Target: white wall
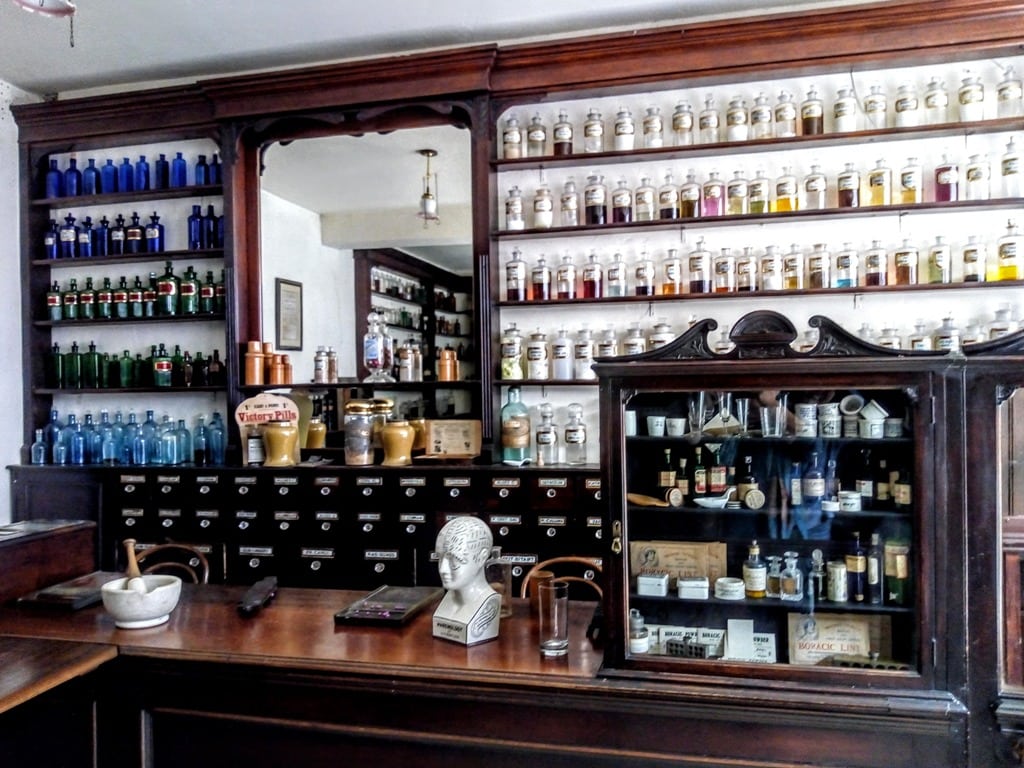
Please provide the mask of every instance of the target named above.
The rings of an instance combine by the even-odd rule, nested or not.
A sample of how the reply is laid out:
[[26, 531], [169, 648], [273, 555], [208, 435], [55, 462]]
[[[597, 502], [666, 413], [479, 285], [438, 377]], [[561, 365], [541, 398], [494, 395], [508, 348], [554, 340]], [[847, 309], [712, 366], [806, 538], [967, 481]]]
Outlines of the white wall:
[[[0, 325], [0, 359], [5, 360], [4, 375], [0, 377], [0, 401], [8, 403], [4, 419], [0, 421], [0, 461], [4, 467], [20, 462], [19, 450], [22, 444], [22, 352], [20, 318], [21, 314], [21, 289], [19, 219], [19, 190], [17, 128], [10, 111], [10, 104], [36, 100], [32, 96], [0, 80], [0, 222], [5, 234], [0, 240], [0, 306], [4, 307], [7, 322]], [[10, 496], [10, 476], [6, 470], [0, 473], [0, 524], [9, 522], [11, 517]]]
[[339, 376], [354, 376], [356, 372], [354, 341], [353, 263], [351, 250], [336, 249], [322, 245], [320, 216], [263, 190], [261, 194], [261, 239], [262, 271], [264, 288], [262, 325], [265, 341], [275, 341], [275, 309], [274, 278], [280, 278], [303, 283], [303, 350], [290, 352], [294, 383], [311, 381], [313, 376], [313, 356], [318, 345], [333, 346], [338, 352]]

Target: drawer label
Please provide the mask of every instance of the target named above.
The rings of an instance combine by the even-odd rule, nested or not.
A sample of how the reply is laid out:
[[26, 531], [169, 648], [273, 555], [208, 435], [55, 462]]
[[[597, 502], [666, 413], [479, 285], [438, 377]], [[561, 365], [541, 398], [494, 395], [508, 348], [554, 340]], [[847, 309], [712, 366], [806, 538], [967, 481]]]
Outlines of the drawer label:
[[142, 517], [144, 514], [144, 510], [140, 508], [122, 508], [121, 512], [123, 517]]
[[333, 559], [335, 555], [335, 550], [328, 548], [301, 548], [301, 557], [306, 558], [312, 558]]
[[521, 516], [517, 515], [492, 515], [488, 518], [491, 525], [520, 525], [522, 521]]
[[335, 521], [339, 519], [338, 513], [334, 512], [321, 511], [315, 513], [315, 519], [319, 521]]
[[445, 477], [443, 480], [443, 487], [469, 487], [471, 483], [470, 477]]
[[296, 511], [276, 511], [274, 514], [274, 519], [278, 521], [298, 521], [299, 517], [299, 513]]
[[239, 555], [259, 556], [272, 557], [273, 555], [273, 547], [244, 546], [240, 546], [238, 550]]
[[257, 483], [257, 476], [236, 476], [234, 479], [234, 485], [253, 485]]
[[399, 554], [398, 550], [364, 550], [364, 559], [369, 560], [399, 560]]
[[564, 516], [539, 516], [537, 519], [538, 525], [543, 526], [563, 526], [567, 525], [567, 518]]
[[421, 513], [404, 513], [400, 515], [400, 522], [413, 523], [426, 523], [426, 515]]
[[206, 484], [215, 485], [219, 484], [219, 479], [220, 479], [218, 475], [199, 475], [194, 478], [197, 484]]
[[130, 484], [132, 483], [137, 484], [146, 482], [146, 477], [143, 475], [120, 475], [120, 484]]
[[314, 486], [325, 486], [338, 487], [340, 479], [338, 476], [325, 476], [323, 477], [316, 477], [313, 482]]
[[361, 476], [356, 478], [356, 486], [382, 486], [382, 477], [378, 476]]
[[424, 487], [426, 484], [426, 477], [401, 477], [399, 483], [400, 487]]
[[195, 512], [196, 518], [208, 518], [213, 519], [219, 517], [219, 510], [212, 509], [206, 510], [201, 510], [197, 509]]
[[497, 478], [492, 478], [491, 484], [492, 488], [519, 488], [521, 485], [521, 480], [517, 477], [501, 477]]
[[298, 483], [298, 477], [292, 476], [275, 476], [273, 482], [274, 486], [296, 486]]
[[158, 517], [165, 518], [180, 518], [182, 514], [182, 509], [158, 509], [157, 512]]
[[357, 519], [360, 521], [380, 521], [382, 517], [381, 513], [365, 512], [357, 514]]
[[568, 479], [564, 477], [553, 477], [549, 478], [538, 478], [538, 488], [566, 488], [568, 484]]
[[257, 515], [257, 511], [240, 510], [236, 510], [235, 515], [236, 519], [245, 519], [247, 520], [256, 519]]
[[586, 478], [584, 486], [586, 490], [601, 490], [601, 478]]
[[180, 475], [158, 475], [156, 479], [157, 483], [161, 483], [178, 484], [182, 481]]

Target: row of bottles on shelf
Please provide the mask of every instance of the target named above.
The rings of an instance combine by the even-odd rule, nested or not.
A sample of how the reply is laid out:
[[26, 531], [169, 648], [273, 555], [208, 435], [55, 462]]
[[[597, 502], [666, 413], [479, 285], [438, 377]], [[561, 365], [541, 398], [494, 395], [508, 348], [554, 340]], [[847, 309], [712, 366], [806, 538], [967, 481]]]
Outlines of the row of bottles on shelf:
[[115, 353], [99, 352], [91, 340], [86, 351], [80, 349], [77, 341], [73, 341], [69, 351], [62, 352], [58, 343], [54, 342], [45, 359], [44, 382], [46, 387], [56, 389], [82, 389], [223, 386], [226, 382], [226, 363], [221, 360], [219, 350], [215, 349], [205, 357], [201, 351], [193, 357], [188, 350], [182, 351], [180, 345], [174, 345], [173, 352], [169, 352], [164, 343], [151, 345], [148, 358], [138, 351], [133, 359], [129, 350], [124, 350], [120, 357]]
[[[946, 316], [938, 326], [931, 325], [919, 318], [911, 331], [905, 331], [887, 324], [877, 333], [866, 322], [858, 331], [858, 335], [866, 341], [891, 349], [957, 351], [968, 345], [1002, 338], [1021, 329], [1021, 322], [1013, 316], [1013, 310], [1005, 305], [995, 310], [994, 319], [980, 318], [973, 319], [960, 328], [952, 316]], [[810, 333], [800, 345], [801, 350], [812, 348], [815, 338]]]
[[[548, 184], [541, 182], [533, 193], [531, 227], [536, 229], [613, 224], [813, 210], [844, 209], [937, 202], [986, 201], [994, 197], [1017, 198], [1023, 194], [1020, 154], [1012, 138], [998, 163], [995, 175], [988, 154], [974, 154], [964, 163], [945, 153], [931, 170], [932, 178], [926, 186], [923, 166], [915, 156], [894, 172], [885, 159], [878, 159], [874, 167], [863, 171], [850, 162], [834, 174], [826, 174], [816, 162], [799, 178], [791, 165], [782, 166], [780, 174], [771, 179], [761, 167], [752, 178], [743, 170], [735, 170], [732, 178], [722, 179], [717, 170], [710, 170], [708, 178], [700, 181], [692, 168], [682, 183], [677, 183], [671, 169], [665, 172], [663, 183], [657, 186], [645, 175], [634, 189], [624, 177], [610, 192], [603, 175], [595, 171], [588, 176], [582, 194], [582, 217], [579, 191], [574, 177], [565, 180], [556, 201]], [[523, 193], [516, 184], [509, 189], [505, 202], [505, 230], [511, 231], [525, 230], [527, 223]]]
[[[156, 212], [150, 216], [150, 222], [143, 224], [138, 213], [133, 211], [130, 223], [126, 224], [123, 214], [117, 214], [112, 227], [106, 215], [94, 224], [91, 216], [85, 216], [80, 225], [73, 214], [69, 213], [64, 217], [64, 223], [59, 225], [56, 219], [51, 219], [42, 239], [43, 257], [47, 259], [67, 259], [160, 253], [165, 250], [165, 228]], [[215, 214], [213, 205], [208, 205], [205, 215], [199, 205], [192, 205], [192, 214], [186, 219], [188, 250], [201, 250], [224, 248], [224, 216]]]
[[146, 410], [146, 419], [138, 423], [135, 412], [129, 412], [126, 422], [119, 410], [111, 421], [108, 410], [101, 410], [99, 423], [95, 423], [91, 413], [86, 413], [81, 423], [74, 413], [69, 414], [65, 424], [61, 421], [57, 410], [52, 410], [50, 422], [35, 431], [35, 438], [30, 449], [31, 464], [133, 466], [174, 466], [186, 464], [198, 466], [220, 466], [224, 464], [227, 440], [226, 426], [220, 413], [215, 411], [207, 424], [205, 415], [199, 415], [192, 429], [188, 429], [185, 418], [174, 419], [165, 413], [161, 422], [156, 421], [153, 410]]
[[289, 385], [293, 383], [293, 366], [290, 359], [290, 355], [275, 351], [273, 342], [256, 340], [247, 341], [244, 363], [243, 379], [245, 385], [253, 386], [268, 385]]
[[[922, 94], [916, 82], [903, 82], [891, 97], [880, 83], [873, 84], [861, 100], [853, 87], [838, 87], [829, 111], [816, 85], [810, 85], [803, 100], [798, 103], [790, 91], [782, 89], [773, 105], [767, 93], [759, 91], [750, 104], [743, 95], [731, 95], [723, 114], [716, 94], [706, 94], [702, 108], [695, 112], [690, 101], [679, 100], [666, 124], [660, 105], [647, 105], [638, 125], [629, 106], [620, 106], [608, 131], [601, 110], [590, 106], [582, 123], [582, 152], [593, 153], [689, 145], [822, 135], [828, 130], [835, 133], [944, 124], [951, 121], [972, 122], [983, 120], [990, 111], [985, 101], [993, 96], [980, 75], [966, 70], [951, 102], [947, 84], [939, 77], [931, 77]], [[502, 155], [505, 159], [569, 155], [577, 151], [576, 126], [565, 108], [560, 110], [550, 132], [541, 114], [535, 114], [526, 126], [515, 113], [509, 114], [501, 126]], [[995, 116], [1002, 118], [1024, 116], [1021, 83], [1012, 66], [1004, 68], [995, 87]], [[827, 126], [826, 113], [832, 118]]]
[[408, 277], [387, 271], [378, 267], [372, 267], [370, 271], [371, 290], [376, 293], [387, 295], [391, 297], [421, 304], [426, 303], [426, 288], [418, 281]]
[[628, 264], [621, 253], [615, 253], [611, 262], [604, 264], [593, 249], [582, 268], [566, 253], [553, 271], [542, 254], [529, 270], [520, 250], [514, 248], [505, 270], [506, 300], [511, 302], [638, 297], [741, 292], [935, 284], [986, 282], [1024, 279], [1024, 241], [1015, 220], [1010, 219], [1005, 232], [990, 246], [977, 235], [969, 235], [967, 242], [955, 250], [942, 234], [926, 245], [905, 237], [899, 246], [885, 246], [881, 240], [873, 240], [869, 248], [858, 248], [848, 241], [835, 253], [825, 243], [817, 243], [808, 251], [795, 242], [785, 254], [771, 244], [760, 254], [750, 245], [737, 252], [727, 246], [714, 255], [701, 237], [692, 250], [683, 257], [676, 248], [669, 248], [657, 267], [651, 255], [643, 250], [635, 261]]
[[[431, 357], [431, 349], [427, 341], [411, 337], [400, 343], [391, 333], [382, 315], [372, 311], [367, 318], [368, 328], [363, 338], [362, 361], [369, 374], [363, 379], [364, 383], [374, 383], [415, 382], [424, 380], [423, 359]], [[435, 377], [438, 382], [459, 381], [462, 374], [461, 363], [470, 359], [472, 348], [460, 342], [455, 348], [449, 344], [437, 349]]]
[[171, 262], [167, 262], [162, 277], [151, 271], [146, 285], [137, 274], [129, 287], [126, 276], [120, 276], [118, 284], [114, 287], [110, 277], [103, 277], [100, 287], [96, 288], [92, 276], [86, 277], [84, 287], [79, 288], [78, 278], [69, 278], [66, 288], [62, 289], [59, 282], [55, 280], [45, 295], [47, 319], [54, 322], [101, 319], [132, 319], [215, 314], [224, 313], [226, 305], [226, 286], [222, 269], [219, 283], [215, 281], [213, 270], [208, 270], [203, 281], [190, 265], [180, 278], [174, 274]]
[[509, 387], [507, 399], [500, 412], [500, 436], [501, 460], [505, 465], [522, 466], [532, 462], [540, 466], [548, 466], [564, 462], [569, 465], [581, 465], [587, 463], [587, 431], [583, 416], [583, 407], [578, 403], [570, 403], [566, 408], [566, 417], [562, 434], [563, 445], [559, 448], [558, 429], [554, 421], [555, 411], [549, 402], [540, 405], [540, 421], [535, 432], [532, 428], [529, 408], [522, 402], [519, 387]]
[[[166, 154], [160, 154], [151, 166], [145, 155], [141, 155], [134, 165], [128, 157], [124, 157], [120, 165], [115, 165], [113, 159], [107, 158], [104, 166], [98, 166], [96, 158], [89, 158], [85, 168], [79, 169], [77, 157], [70, 157], [66, 168], [62, 170], [56, 158], [51, 158], [43, 183], [44, 197], [48, 199], [86, 195], [136, 192], [185, 187], [189, 185], [189, 165], [182, 152], [177, 152], [174, 158], [168, 160]], [[218, 155], [214, 153], [208, 163], [206, 154], [199, 154], [193, 164], [192, 183], [198, 186], [222, 184], [222, 168]]]
[[388, 327], [421, 332], [427, 331], [428, 319], [421, 311], [408, 308], [377, 305], [373, 305], [370, 310], [379, 315]]

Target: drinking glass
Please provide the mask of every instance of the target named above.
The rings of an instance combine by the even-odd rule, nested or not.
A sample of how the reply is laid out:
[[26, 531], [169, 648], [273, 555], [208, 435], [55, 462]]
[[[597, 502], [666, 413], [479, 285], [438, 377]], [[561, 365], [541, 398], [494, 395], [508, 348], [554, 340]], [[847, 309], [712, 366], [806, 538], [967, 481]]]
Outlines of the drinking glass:
[[749, 413], [750, 403], [750, 398], [743, 397], [735, 399], [736, 409], [736, 415], [740, 425], [740, 434], [745, 436], [748, 432]]
[[568, 651], [568, 582], [563, 580], [552, 580], [538, 585], [539, 597], [539, 649], [543, 657], [558, 657], [566, 655]]
[[691, 432], [700, 433], [705, 422], [704, 416], [705, 412], [706, 396], [704, 391], [690, 393], [688, 399], [689, 412], [688, 410], [689, 427]]

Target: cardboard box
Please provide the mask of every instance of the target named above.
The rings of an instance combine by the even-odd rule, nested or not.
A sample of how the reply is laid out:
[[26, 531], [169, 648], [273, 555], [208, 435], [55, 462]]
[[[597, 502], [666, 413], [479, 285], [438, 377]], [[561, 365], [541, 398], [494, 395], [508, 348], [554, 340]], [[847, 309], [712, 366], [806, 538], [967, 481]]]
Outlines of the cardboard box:
[[671, 581], [682, 577], [691, 577], [698, 576], [707, 577], [712, 584], [718, 577], [726, 575], [726, 545], [722, 542], [700, 542], [658, 541], [630, 541], [630, 557], [631, 573], [637, 574], [654, 569], [668, 574]]
[[425, 456], [433, 458], [443, 458], [464, 459], [473, 458], [479, 455], [481, 450], [481, 422], [477, 420], [427, 420], [425, 424], [426, 438]]

